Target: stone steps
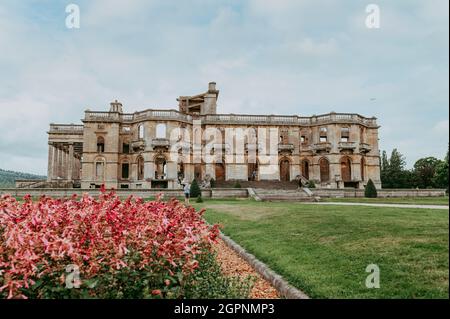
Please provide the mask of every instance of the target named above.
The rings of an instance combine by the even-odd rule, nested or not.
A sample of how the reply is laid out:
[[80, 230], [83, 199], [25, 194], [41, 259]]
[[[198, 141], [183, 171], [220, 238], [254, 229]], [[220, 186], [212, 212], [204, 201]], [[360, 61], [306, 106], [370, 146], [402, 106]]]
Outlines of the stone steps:
[[304, 202], [310, 202], [317, 201], [320, 199], [310, 194], [303, 189], [289, 190], [280, 190], [258, 189], [254, 189], [255, 194], [263, 201], [281, 201]]
[[[244, 188], [264, 189], [277, 190], [296, 190], [298, 187], [298, 182], [294, 181], [290, 182], [278, 181], [239, 181], [239, 184]], [[233, 188], [236, 183], [235, 181], [223, 181], [221, 182], [216, 182], [216, 188]]]

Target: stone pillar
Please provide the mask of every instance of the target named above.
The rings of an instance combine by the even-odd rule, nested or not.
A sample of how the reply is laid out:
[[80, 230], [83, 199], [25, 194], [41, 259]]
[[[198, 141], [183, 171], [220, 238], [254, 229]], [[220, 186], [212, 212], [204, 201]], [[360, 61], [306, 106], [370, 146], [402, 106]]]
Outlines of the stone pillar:
[[73, 143], [70, 143], [69, 146], [68, 161], [69, 159], [68, 168], [68, 180], [71, 181], [73, 180], [74, 174], [74, 147]]
[[58, 144], [56, 151], [56, 172], [55, 176], [56, 178], [60, 178], [61, 176], [61, 152], [60, 147]]
[[48, 167], [47, 180], [49, 183], [52, 179], [53, 177], [53, 173], [54, 155], [54, 147], [52, 143], [49, 143], [48, 150]]

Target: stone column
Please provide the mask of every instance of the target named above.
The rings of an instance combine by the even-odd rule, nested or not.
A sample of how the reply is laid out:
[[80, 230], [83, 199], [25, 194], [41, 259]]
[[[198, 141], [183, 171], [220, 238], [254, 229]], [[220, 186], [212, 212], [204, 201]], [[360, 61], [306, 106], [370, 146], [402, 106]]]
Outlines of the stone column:
[[60, 177], [61, 171], [61, 152], [58, 144], [56, 147], [56, 159], [55, 172], [54, 176], [56, 180], [57, 179]]
[[49, 143], [48, 150], [48, 167], [47, 180], [49, 183], [52, 179], [53, 177], [53, 173], [54, 155], [54, 147], [52, 143]]
[[60, 146], [59, 150], [58, 148], [59, 154], [58, 158], [59, 162], [59, 170], [58, 177], [62, 179], [63, 177], [63, 166], [64, 156], [64, 152], [62, 148], [62, 146]]
[[69, 159], [68, 168], [68, 179], [69, 181], [73, 180], [74, 172], [73, 173], [74, 167], [74, 147], [73, 143], [70, 143], [69, 146], [68, 161]]

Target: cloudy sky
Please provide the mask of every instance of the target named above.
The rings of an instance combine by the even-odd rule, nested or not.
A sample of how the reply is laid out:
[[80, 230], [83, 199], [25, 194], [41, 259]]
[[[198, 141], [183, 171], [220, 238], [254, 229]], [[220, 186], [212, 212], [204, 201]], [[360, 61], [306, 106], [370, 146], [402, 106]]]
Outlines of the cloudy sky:
[[[379, 118], [381, 148], [389, 151], [396, 147], [405, 155], [409, 167], [420, 157], [429, 156], [443, 157], [447, 151], [448, 137], [449, 33], [448, 0], [398, 0], [394, 1], [330, 0], [79, 0], [66, 1], [51, 0], [0, 0], [0, 168], [46, 174], [47, 158], [46, 132], [49, 123], [79, 123], [85, 109], [107, 110], [110, 101], [117, 98], [124, 103], [125, 111], [132, 112], [149, 108], [176, 108], [176, 96], [205, 92], [208, 81], [216, 81], [220, 93], [218, 111], [224, 113], [273, 114], [296, 114], [306, 116], [331, 112], [354, 112]], [[79, 5], [81, 16], [81, 29], [66, 29], [66, 6], [71, 3]], [[367, 29], [365, 6], [375, 2], [381, 10], [380, 29]]]

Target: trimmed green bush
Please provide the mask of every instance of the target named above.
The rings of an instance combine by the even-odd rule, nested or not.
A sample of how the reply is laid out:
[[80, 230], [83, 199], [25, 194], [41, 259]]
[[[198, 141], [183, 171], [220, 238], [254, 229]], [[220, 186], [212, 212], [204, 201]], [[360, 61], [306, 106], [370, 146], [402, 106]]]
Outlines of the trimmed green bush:
[[241, 184], [237, 181], [237, 183], [236, 181], [233, 187], [234, 188], [242, 188]]
[[306, 185], [306, 187], [310, 188], [314, 188], [312, 189], [316, 188], [316, 186], [313, 180], [310, 180]]
[[370, 178], [365, 188], [365, 197], [368, 198], [377, 198], [377, 191], [375, 186], [372, 180]]
[[203, 203], [203, 200], [201, 195], [197, 197], [196, 202], [197, 203]]
[[211, 188], [215, 188], [216, 186], [216, 182], [213, 177], [212, 179], [211, 177], [210, 182], [210, 184]]
[[191, 184], [190, 191], [190, 196], [193, 198], [198, 198], [196, 197], [201, 196], [201, 192], [200, 188], [196, 179], [194, 179]]

